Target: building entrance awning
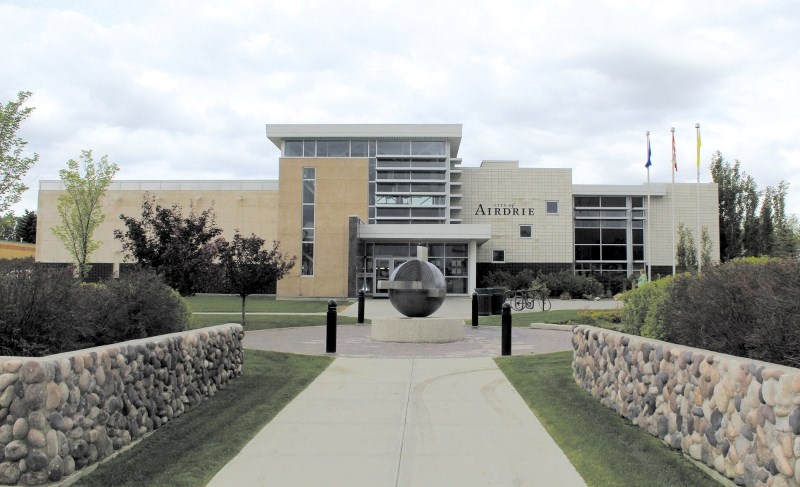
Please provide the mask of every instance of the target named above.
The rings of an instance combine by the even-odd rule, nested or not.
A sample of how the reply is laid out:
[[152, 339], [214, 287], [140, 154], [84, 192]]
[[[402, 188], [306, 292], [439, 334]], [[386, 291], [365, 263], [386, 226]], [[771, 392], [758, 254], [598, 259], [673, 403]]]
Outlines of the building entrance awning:
[[478, 244], [482, 244], [491, 238], [491, 224], [450, 224], [446, 225], [424, 224], [381, 224], [379, 225], [358, 225], [358, 238], [364, 240], [390, 242], [396, 241], [441, 242], [474, 241]]

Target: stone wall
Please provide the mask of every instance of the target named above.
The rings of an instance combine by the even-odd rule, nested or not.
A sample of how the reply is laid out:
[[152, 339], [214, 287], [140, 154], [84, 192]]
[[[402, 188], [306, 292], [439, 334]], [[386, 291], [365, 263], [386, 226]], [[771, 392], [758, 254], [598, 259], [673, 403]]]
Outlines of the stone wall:
[[128, 445], [192, 408], [242, 373], [242, 342], [244, 334], [241, 326], [232, 324], [155, 337], [39, 358], [0, 357], [0, 485], [39, 485], [49, 481], [58, 481]]
[[704, 463], [740, 485], [765, 487], [800, 486], [800, 370], [658, 341], [587, 326], [578, 326], [573, 336], [574, 355], [573, 370], [576, 381], [602, 403], [663, 441], [668, 446]]

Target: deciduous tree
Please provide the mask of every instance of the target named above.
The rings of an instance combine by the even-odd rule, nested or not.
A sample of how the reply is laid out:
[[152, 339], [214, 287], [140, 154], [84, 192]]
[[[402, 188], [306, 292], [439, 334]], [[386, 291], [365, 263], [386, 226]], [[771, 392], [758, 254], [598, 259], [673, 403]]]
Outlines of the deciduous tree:
[[253, 234], [249, 237], [243, 237], [237, 229], [232, 241], [221, 243], [219, 258], [226, 280], [232, 291], [242, 297], [242, 325], [245, 327], [246, 297], [258, 292], [268, 285], [280, 280], [295, 264], [296, 256], [288, 258], [278, 250], [279, 242], [273, 241], [271, 249], [264, 249], [265, 240]]
[[0, 217], [0, 240], [11, 241], [15, 241], [15, 233], [17, 222], [17, 217], [15, 217], [13, 212], [10, 212]]
[[683, 223], [679, 223], [677, 231], [678, 233], [678, 239], [676, 251], [676, 263], [677, 267], [680, 272], [693, 271], [697, 271], [697, 253], [694, 239], [690, 231]]
[[219, 242], [216, 238], [221, 234], [221, 229], [216, 226], [213, 207], [198, 213], [190, 206], [189, 215], [184, 218], [182, 206], [177, 205], [167, 208], [155, 204], [155, 195], [145, 194], [140, 219], [119, 215], [126, 227], [126, 231], [114, 230], [115, 238], [121, 241], [126, 260], [136, 261], [140, 266], [153, 269], [163, 277], [165, 282], [184, 296], [193, 295], [200, 289], [203, 281], [210, 273], [214, 259], [217, 255]]
[[28, 142], [17, 136], [21, 122], [29, 117], [34, 108], [22, 106], [31, 95], [29, 91], [22, 91], [18, 93], [16, 101], [10, 101], [5, 104], [0, 103], [0, 213], [4, 212], [19, 201], [23, 192], [29, 188], [20, 180], [40, 157], [35, 152], [32, 157], [23, 157], [22, 153]]
[[62, 223], [51, 230], [64, 245], [72, 257], [77, 269], [78, 277], [82, 280], [86, 278], [91, 267], [89, 263], [91, 254], [102, 245], [91, 237], [105, 217], [102, 211], [102, 199], [115, 174], [120, 170], [115, 163], [109, 163], [106, 154], [95, 164], [91, 150], [83, 150], [81, 156], [82, 164], [71, 158], [67, 163], [67, 169], [60, 170], [59, 174], [64, 186], [64, 191], [58, 198], [57, 210]]

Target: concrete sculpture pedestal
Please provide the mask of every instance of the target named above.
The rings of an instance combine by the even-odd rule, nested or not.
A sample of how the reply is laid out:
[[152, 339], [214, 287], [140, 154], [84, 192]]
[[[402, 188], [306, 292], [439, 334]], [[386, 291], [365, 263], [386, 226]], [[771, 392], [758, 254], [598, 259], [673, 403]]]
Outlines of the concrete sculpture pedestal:
[[373, 319], [371, 327], [373, 340], [385, 342], [420, 343], [445, 343], [463, 340], [465, 324], [463, 319], [457, 318], [427, 318], [395, 318]]

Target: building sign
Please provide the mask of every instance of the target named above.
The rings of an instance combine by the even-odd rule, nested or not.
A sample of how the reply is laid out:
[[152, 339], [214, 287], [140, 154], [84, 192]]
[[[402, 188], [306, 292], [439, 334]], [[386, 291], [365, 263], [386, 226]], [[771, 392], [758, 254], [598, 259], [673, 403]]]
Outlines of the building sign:
[[476, 216], [533, 216], [535, 209], [531, 207], [517, 207], [515, 203], [507, 204], [501, 203], [499, 204], [487, 205], [479, 204], [474, 214]]

